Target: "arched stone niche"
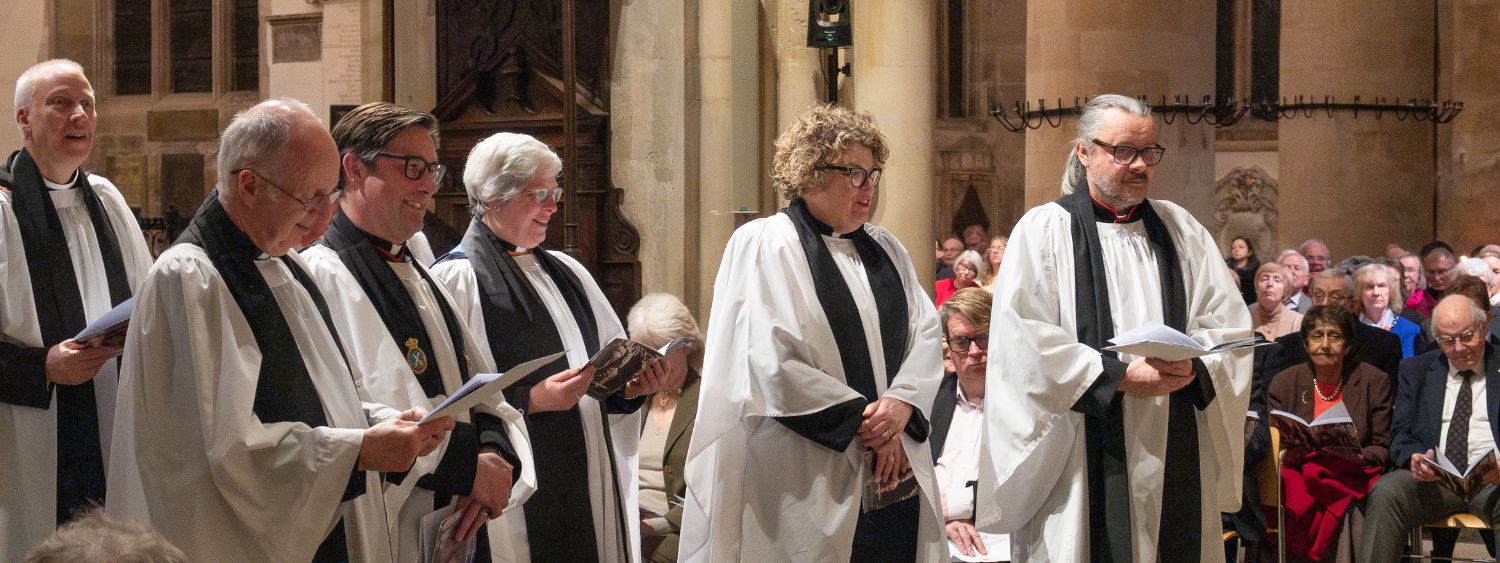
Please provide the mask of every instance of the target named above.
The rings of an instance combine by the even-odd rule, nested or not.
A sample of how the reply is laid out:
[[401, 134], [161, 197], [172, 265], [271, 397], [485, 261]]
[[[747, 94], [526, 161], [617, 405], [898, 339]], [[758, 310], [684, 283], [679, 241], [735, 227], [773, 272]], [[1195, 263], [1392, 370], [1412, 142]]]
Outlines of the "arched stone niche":
[[1260, 166], [1237, 166], [1217, 182], [1214, 197], [1214, 209], [1213, 224], [1209, 226], [1223, 254], [1228, 255], [1229, 244], [1234, 238], [1242, 236], [1251, 241], [1257, 256], [1262, 262], [1273, 260], [1279, 250], [1277, 229], [1279, 188], [1276, 180]]

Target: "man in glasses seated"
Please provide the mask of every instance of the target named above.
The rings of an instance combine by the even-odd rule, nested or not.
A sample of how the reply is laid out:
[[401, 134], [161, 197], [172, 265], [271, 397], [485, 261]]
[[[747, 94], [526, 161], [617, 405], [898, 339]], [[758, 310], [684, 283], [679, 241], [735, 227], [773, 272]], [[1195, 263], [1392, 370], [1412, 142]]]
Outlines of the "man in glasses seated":
[[[1391, 332], [1361, 323], [1357, 323], [1347, 354], [1351, 361], [1367, 363], [1386, 373], [1394, 390], [1397, 383], [1396, 376], [1402, 357], [1400, 338]], [[1354, 312], [1357, 298], [1351, 276], [1335, 268], [1321, 271], [1314, 275], [1308, 285], [1308, 292], [1313, 306], [1336, 305]], [[1303, 339], [1299, 334], [1288, 334], [1276, 340], [1275, 345], [1266, 347], [1264, 360], [1257, 369], [1257, 375], [1267, 386], [1275, 374], [1296, 365], [1305, 364], [1309, 359]]]
[[1065, 196], [1030, 210], [1014, 228], [996, 287], [987, 388], [1015, 391], [986, 394], [988, 457], [979, 485], [978, 530], [1012, 533], [1014, 558], [1074, 561], [1222, 561], [1220, 512], [1239, 507], [1245, 420], [1251, 375], [1251, 351], [1243, 350], [1177, 361], [1121, 355], [1102, 350], [1114, 336], [1149, 323], [1162, 323], [1207, 343], [1251, 336], [1250, 315], [1210, 233], [1176, 203], [1147, 198], [1153, 175], [1164, 154], [1150, 108], [1140, 100], [1118, 95], [1101, 95], [1084, 105], [1061, 182]]

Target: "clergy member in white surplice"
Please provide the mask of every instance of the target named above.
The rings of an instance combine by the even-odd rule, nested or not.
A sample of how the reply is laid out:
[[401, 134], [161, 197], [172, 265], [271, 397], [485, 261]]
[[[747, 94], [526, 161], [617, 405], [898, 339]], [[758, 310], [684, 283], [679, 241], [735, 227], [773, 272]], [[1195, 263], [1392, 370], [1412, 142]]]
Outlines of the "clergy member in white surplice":
[[80, 169], [90, 153], [95, 125], [94, 93], [80, 66], [70, 60], [52, 60], [31, 67], [16, 81], [16, 119], [23, 136], [23, 149], [0, 161], [0, 306], [0, 477], [0, 560], [17, 561], [79, 509], [104, 500], [106, 465], [116, 386], [119, 343], [80, 343], [70, 340], [90, 322], [133, 295], [151, 260], [144, 238], [123, 196], [108, 180]]
[[[463, 181], [475, 216], [459, 248], [439, 260], [432, 273], [449, 289], [477, 343], [477, 354], [500, 371], [542, 356], [566, 350], [567, 354], [506, 389], [506, 401], [523, 413], [531, 441], [537, 490], [521, 509], [502, 516], [503, 539], [493, 534], [495, 560], [550, 562], [593, 561], [619, 563], [638, 561], [640, 547], [637, 468], [641, 405], [666, 382], [665, 366], [655, 366], [603, 402], [585, 394], [594, 371], [584, 364], [603, 345], [626, 335], [619, 319], [592, 276], [579, 262], [564, 253], [537, 248], [547, 237], [548, 226], [559, 206], [563, 191], [557, 184], [562, 161], [543, 143], [525, 134], [497, 133], [476, 144], [466, 161]], [[501, 542], [511, 551], [502, 554]]]
[[1236, 511], [1240, 501], [1244, 417], [1247, 409], [1251, 354], [1248, 350], [1173, 362], [1101, 352], [1109, 338], [1149, 322], [1160, 322], [1208, 343], [1250, 336], [1249, 315], [1209, 233], [1179, 205], [1146, 198], [1149, 184], [1163, 153], [1148, 105], [1127, 97], [1103, 94], [1084, 105], [1063, 181], [1064, 197], [1030, 210], [1015, 226], [996, 287], [986, 396], [987, 456], [981, 465], [976, 525], [984, 532], [1011, 532], [1016, 561], [1222, 561], [1220, 513]]
[[393, 561], [379, 472], [405, 472], [417, 457], [436, 449], [454, 423], [446, 417], [418, 426], [425, 409], [398, 410], [361, 400], [346, 352], [323, 299], [293, 248], [313, 224], [326, 221], [339, 194], [338, 152], [331, 138], [306, 105], [290, 100], [268, 100], [237, 114], [222, 133], [218, 157], [218, 189], [206, 199], [177, 243], [160, 257], [144, 279], [127, 337], [109, 471], [107, 511], [151, 525], [194, 561]]
[[[449, 295], [403, 243], [422, 227], [425, 213], [446, 169], [436, 162], [437, 119], [431, 115], [384, 101], [360, 106], [342, 117], [332, 133], [341, 154], [345, 185], [339, 211], [320, 242], [301, 253], [313, 277], [327, 299], [337, 330], [343, 334], [370, 400], [400, 409], [418, 407], [430, 410], [476, 374], [489, 371]], [[420, 545], [420, 519], [455, 502], [463, 514], [456, 539], [478, 538], [476, 561], [490, 562], [490, 541], [482, 524], [525, 501], [535, 486], [535, 476], [528, 471], [529, 447], [519, 413], [499, 399], [458, 416], [437, 469], [419, 480], [411, 476], [386, 492], [389, 503], [401, 502], [400, 515], [391, 522], [398, 529], [397, 550], [399, 561], [417, 561], [419, 552], [432, 547]]]
[[[948, 558], [930, 449], [926, 445], [930, 413], [943, 370], [938, 318], [903, 245], [886, 229], [867, 223], [888, 150], [870, 115], [824, 105], [803, 114], [776, 142], [773, 183], [792, 203], [781, 213], [745, 224], [731, 238], [715, 283], [699, 409], [688, 455], [680, 560], [694, 562], [813, 562], [944, 561]], [[861, 501], [866, 482], [894, 483], [910, 469], [921, 489], [917, 496], [862, 514]], [[862, 461], [872, 451], [874, 468]]]

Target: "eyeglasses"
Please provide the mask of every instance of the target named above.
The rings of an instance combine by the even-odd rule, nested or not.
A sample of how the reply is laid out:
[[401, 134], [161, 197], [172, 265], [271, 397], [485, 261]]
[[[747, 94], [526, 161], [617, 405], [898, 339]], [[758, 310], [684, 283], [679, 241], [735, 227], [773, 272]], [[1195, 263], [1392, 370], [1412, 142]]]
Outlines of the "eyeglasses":
[[331, 204], [337, 201], [343, 194], [342, 188], [336, 188], [328, 193], [321, 195], [316, 195], [308, 199], [299, 198], [255, 170], [248, 168], [242, 168], [231, 171], [236, 175], [243, 171], [249, 171], [294, 201], [301, 205], [304, 211], [310, 212], [326, 204]]
[[989, 335], [986, 333], [965, 337], [954, 337], [947, 340], [950, 350], [956, 353], [961, 354], [968, 353], [971, 345], [977, 346], [980, 351], [987, 351], [989, 343]]
[[1480, 333], [1474, 330], [1470, 330], [1456, 337], [1450, 336], [1437, 336], [1435, 339], [1440, 348], [1449, 349], [1453, 348], [1457, 343], [1461, 343], [1467, 346], [1474, 346], [1477, 342]]
[[550, 195], [553, 199], [555, 203], [560, 204], [564, 191], [562, 187], [549, 189], [545, 188], [540, 188], [528, 191], [534, 196], [536, 203], [543, 204]]
[[841, 172], [847, 175], [850, 181], [851, 188], [856, 190], [861, 189], [867, 178], [870, 182], [872, 187], [878, 187], [884, 168], [878, 167], [868, 170], [858, 167], [850, 167], [834, 165], [821, 165], [814, 168], [818, 170], [828, 170]]
[[431, 172], [433, 176], [433, 184], [440, 184], [446, 172], [446, 166], [436, 162], [429, 162], [418, 156], [410, 155], [400, 155], [384, 152], [380, 152], [375, 156], [404, 161], [404, 176], [411, 180], [421, 180], [426, 173]]
[[1150, 147], [1140, 148], [1122, 145], [1113, 145], [1093, 138], [1092, 143], [1111, 151], [1114, 162], [1121, 165], [1130, 166], [1138, 156], [1147, 166], [1153, 166], [1159, 163], [1166, 149], [1158, 144], [1154, 144]]
[[1344, 301], [1350, 298], [1350, 294], [1340, 291], [1336, 291], [1331, 293], [1327, 293], [1317, 290], [1315, 290], [1310, 293], [1311, 298], [1315, 301], [1324, 301], [1325, 299], [1331, 302], [1336, 303]]

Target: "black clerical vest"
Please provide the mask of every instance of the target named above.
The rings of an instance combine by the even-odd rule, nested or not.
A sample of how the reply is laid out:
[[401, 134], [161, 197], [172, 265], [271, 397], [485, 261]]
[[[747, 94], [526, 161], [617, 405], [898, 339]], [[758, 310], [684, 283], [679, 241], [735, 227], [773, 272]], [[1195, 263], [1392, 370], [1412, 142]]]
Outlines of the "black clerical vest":
[[[1116, 391], [1127, 366], [1112, 352], [1101, 349], [1114, 336], [1106, 269], [1097, 226], [1099, 222], [1144, 222], [1148, 239], [1153, 250], [1161, 286], [1164, 324], [1180, 331], [1185, 330], [1188, 312], [1184, 284], [1176, 249], [1166, 225], [1149, 202], [1144, 202], [1120, 215], [1093, 200], [1085, 188], [1055, 201], [1070, 213], [1074, 252], [1075, 284], [1074, 291], [1078, 341], [1100, 351], [1105, 370], [1072, 409], [1085, 415], [1091, 562], [1123, 562], [1133, 560], [1129, 481], [1124, 432], [1122, 392]], [[1160, 562], [1197, 561], [1201, 552], [1201, 520], [1198, 433], [1194, 408], [1204, 409], [1215, 394], [1203, 363], [1194, 359], [1195, 382], [1170, 395], [1161, 520], [1157, 544]]]
[[[505, 390], [508, 403], [522, 411], [532, 438], [537, 490], [523, 507], [533, 561], [595, 561], [598, 553], [588, 488], [587, 449], [580, 406], [557, 412], [530, 412], [529, 403], [530, 388], [547, 378], [569, 368], [565, 356], [541, 368]], [[562, 338], [539, 294], [511, 255], [516, 246], [496, 236], [481, 220], [473, 220], [459, 250], [439, 260], [469, 259], [475, 273], [489, 346], [499, 372], [538, 357], [562, 351]], [[591, 356], [600, 348], [597, 323], [582, 282], [566, 264], [539, 248], [532, 255], [559, 290], [581, 332], [587, 353]], [[644, 397], [628, 401], [619, 394], [602, 403], [600, 414], [635, 412], [644, 402]], [[603, 487], [613, 491], [612, 498], [623, 497], [611, 454], [602, 459], [613, 479]], [[611, 442], [608, 423], [603, 426], [606, 448]], [[624, 544], [605, 548], [625, 553], [630, 549]], [[617, 521], [622, 531], [636, 523]], [[626, 517], [623, 507], [615, 507], [622, 519]]]
[[[0, 167], [0, 189], [9, 189], [25, 255], [43, 347], [29, 348], [0, 342], [0, 401], [42, 409], [50, 408], [52, 390], [57, 392], [57, 465], [56, 520], [61, 525], [74, 511], [105, 500], [105, 474], [93, 380], [77, 385], [52, 385], [45, 380], [45, 363], [47, 350], [81, 331], [87, 324], [81, 294], [61, 222], [39, 169], [28, 151], [13, 152]], [[114, 306], [130, 298], [131, 292], [116, 232], [85, 172], [78, 170], [71, 188], [79, 191], [97, 237], [111, 302]]]

